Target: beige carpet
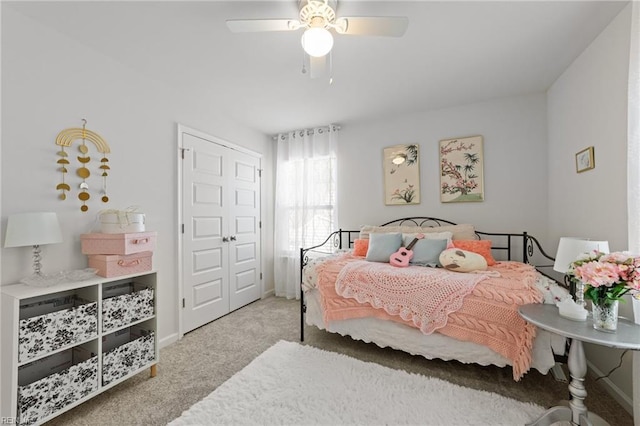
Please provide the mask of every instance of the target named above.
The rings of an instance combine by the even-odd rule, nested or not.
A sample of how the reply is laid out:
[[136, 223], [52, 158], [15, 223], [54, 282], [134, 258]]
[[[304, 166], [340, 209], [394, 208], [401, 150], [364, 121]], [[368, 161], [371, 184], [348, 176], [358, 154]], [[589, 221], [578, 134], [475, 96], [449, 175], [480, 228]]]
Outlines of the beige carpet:
[[[185, 410], [209, 394], [218, 386], [247, 365], [256, 357], [280, 340], [299, 341], [299, 301], [271, 297], [256, 302], [189, 333], [180, 341], [161, 350], [157, 377], [151, 379], [146, 372], [136, 376], [51, 421], [48, 425], [163, 425], [176, 418]], [[520, 382], [513, 382], [511, 368], [486, 367], [426, 359], [390, 349], [386, 349], [322, 331], [308, 325], [306, 329], [305, 344], [394, 368], [438, 378], [463, 386], [497, 393], [521, 401], [547, 406], [553, 406], [560, 400], [569, 398], [567, 384], [555, 381], [551, 375], [544, 376], [535, 371], [528, 372]], [[621, 407], [593, 380], [587, 378], [586, 387], [589, 394], [585, 402], [590, 410], [600, 415], [612, 425], [619, 426], [634, 425], [631, 416]]]

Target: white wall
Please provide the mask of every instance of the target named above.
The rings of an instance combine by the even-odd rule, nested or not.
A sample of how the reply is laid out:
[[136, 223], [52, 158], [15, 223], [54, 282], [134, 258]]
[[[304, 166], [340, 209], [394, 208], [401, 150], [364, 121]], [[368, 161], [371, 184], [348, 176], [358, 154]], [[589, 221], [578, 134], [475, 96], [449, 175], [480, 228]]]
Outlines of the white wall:
[[[627, 120], [627, 90], [631, 5], [628, 5], [562, 75], [548, 91], [548, 118], [549, 210], [548, 221], [550, 241], [556, 246], [560, 236], [577, 236], [609, 240], [611, 251], [627, 250], [626, 166]], [[598, 346], [587, 345], [586, 352], [592, 367], [606, 373], [618, 364], [620, 352]], [[631, 356], [627, 356], [623, 367], [612, 374], [610, 383], [626, 402], [630, 402], [632, 394], [631, 379]], [[575, 153], [592, 145], [595, 150], [595, 169], [578, 174], [575, 169]], [[631, 317], [631, 303], [621, 304], [621, 315]]]
[[[546, 236], [547, 184], [547, 145], [546, 98], [544, 94], [533, 94], [528, 96], [514, 97], [432, 111], [425, 111], [402, 117], [354, 124], [345, 123], [339, 135], [339, 225], [345, 229], [356, 229], [365, 224], [379, 224], [396, 218], [412, 216], [429, 216], [447, 219], [460, 223], [473, 223], [479, 230], [493, 232], [528, 232], [544, 240]], [[440, 180], [438, 144], [440, 140], [482, 134], [484, 141], [484, 167], [485, 201], [477, 203], [441, 203], [439, 191]], [[419, 144], [420, 151], [421, 204], [409, 206], [385, 206], [383, 194], [382, 148], [397, 144]]]
[[[212, 100], [177, 92], [157, 81], [150, 75], [142, 75], [20, 14], [4, 3], [2, 9], [2, 224], [4, 229], [8, 214], [29, 211], [54, 211], [58, 213], [65, 239], [64, 243], [44, 247], [44, 272], [84, 268], [88, 263], [80, 251], [79, 235], [93, 230], [98, 210], [138, 205], [147, 216], [147, 229], [158, 231], [158, 246], [153, 259], [159, 280], [159, 334], [161, 343], [174, 339], [178, 331], [177, 220], [177, 122], [263, 154], [263, 227], [265, 236], [263, 264], [265, 291], [273, 289], [272, 257], [273, 207], [273, 151], [271, 138], [230, 121], [224, 114], [223, 107]], [[73, 190], [65, 202], [60, 200], [54, 186], [62, 180], [57, 170], [55, 137], [62, 129], [82, 126], [82, 118], [88, 119], [87, 128], [100, 134], [111, 147], [108, 193], [111, 200], [107, 205], [99, 202], [100, 179], [92, 176], [89, 180], [92, 196], [87, 213], [82, 213]], [[31, 272], [30, 248], [2, 249], [2, 285], [15, 282]], [[71, 166], [68, 182], [76, 187], [79, 182]], [[73, 165], [77, 143], [68, 151]], [[94, 161], [97, 153], [92, 149]]]
[[[0, 189], [2, 182], [2, 163], [0, 157]], [[2, 59], [0, 54], [0, 82], [2, 78]], [[2, 254], [0, 250], [0, 278], [2, 273]], [[0, 5], [0, 24], [2, 21], [2, 8]], [[2, 121], [0, 118], [0, 136], [2, 133]], [[2, 46], [2, 33], [0, 30], [0, 46]], [[2, 98], [2, 86], [0, 83], [0, 99]], [[0, 319], [2, 316], [2, 305], [0, 302]], [[0, 101], [0, 117], [2, 117], [2, 106]], [[2, 200], [0, 196], [0, 212], [2, 207]], [[2, 399], [2, 391], [0, 387], [0, 402]], [[0, 365], [3, 365], [2, 360], [1, 353], [0, 356]], [[0, 383], [2, 383], [2, 375], [0, 370]], [[1, 147], [1, 138], [0, 140], [0, 149]], [[0, 330], [1, 333], [1, 327]]]

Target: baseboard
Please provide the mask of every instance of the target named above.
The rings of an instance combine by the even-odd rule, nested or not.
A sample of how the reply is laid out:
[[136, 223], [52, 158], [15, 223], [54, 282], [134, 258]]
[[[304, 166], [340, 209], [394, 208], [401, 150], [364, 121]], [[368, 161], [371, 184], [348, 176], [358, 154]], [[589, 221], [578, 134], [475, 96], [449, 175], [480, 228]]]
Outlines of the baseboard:
[[262, 293], [262, 299], [275, 295], [275, 289], [272, 289]]
[[159, 340], [159, 349], [161, 349], [169, 345], [178, 341], [179, 337], [178, 333], [174, 333], [164, 338]]
[[[633, 416], [633, 398], [625, 393], [608, 378], [604, 378], [599, 381], [605, 389], [629, 414]], [[606, 373], [601, 371], [590, 362], [588, 360], [587, 363], [589, 370], [595, 377], [599, 377], [605, 375]], [[587, 391], [588, 394], [588, 388]]]

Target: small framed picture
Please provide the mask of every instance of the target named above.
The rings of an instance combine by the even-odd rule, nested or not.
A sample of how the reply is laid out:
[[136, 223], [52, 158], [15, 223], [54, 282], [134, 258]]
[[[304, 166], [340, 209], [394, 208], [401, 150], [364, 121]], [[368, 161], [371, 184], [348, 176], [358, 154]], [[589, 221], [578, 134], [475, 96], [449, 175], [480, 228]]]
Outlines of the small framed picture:
[[576, 172], [579, 173], [595, 168], [594, 148], [595, 147], [591, 146], [575, 154], [576, 168]]

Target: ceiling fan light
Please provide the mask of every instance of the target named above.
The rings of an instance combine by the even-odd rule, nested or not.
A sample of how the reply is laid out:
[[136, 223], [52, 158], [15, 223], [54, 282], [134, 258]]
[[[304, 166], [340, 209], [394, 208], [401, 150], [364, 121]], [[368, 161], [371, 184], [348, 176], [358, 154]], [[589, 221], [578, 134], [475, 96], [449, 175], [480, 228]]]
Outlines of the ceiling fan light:
[[303, 34], [301, 40], [302, 46], [305, 52], [311, 56], [316, 57], [321, 57], [327, 54], [331, 51], [333, 44], [333, 36], [326, 28], [314, 27], [306, 30]]

